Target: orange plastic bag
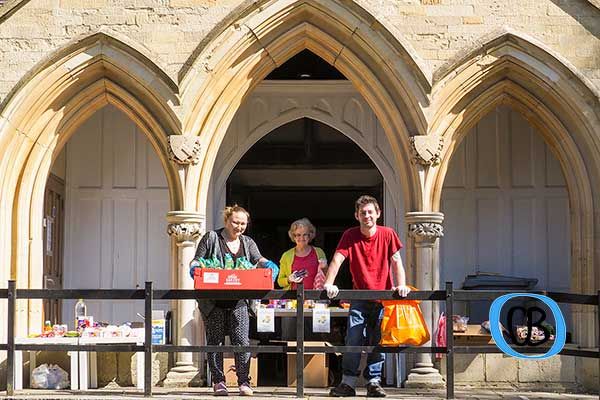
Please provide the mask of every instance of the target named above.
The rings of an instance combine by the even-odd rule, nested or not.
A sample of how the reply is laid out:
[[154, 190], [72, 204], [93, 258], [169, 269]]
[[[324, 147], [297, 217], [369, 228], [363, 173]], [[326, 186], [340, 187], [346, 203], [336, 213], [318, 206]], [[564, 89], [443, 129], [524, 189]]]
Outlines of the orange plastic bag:
[[430, 340], [430, 334], [419, 306], [420, 301], [416, 300], [381, 300], [384, 310], [383, 318], [381, 324], [381, 337], [380, 344], [383, 346], [392, 346], [409, 345], [420, 346]]

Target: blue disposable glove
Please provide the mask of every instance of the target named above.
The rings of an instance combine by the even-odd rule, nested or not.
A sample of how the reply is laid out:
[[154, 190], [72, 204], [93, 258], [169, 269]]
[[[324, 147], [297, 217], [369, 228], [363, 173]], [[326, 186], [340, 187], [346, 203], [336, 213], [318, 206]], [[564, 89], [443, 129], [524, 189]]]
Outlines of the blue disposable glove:
[[279, 267], [273, 261], [269, 260], [267, 260], [267, 261], [263, 263], [264, 267], [272, 270], [272, 279], [274, 283], [276, 281], [279, 271]]
[[194, 279], [195, 275], [195, 269], [199, 267], [200, 267], [200, 262], [196, 260], [192, 260], [190, 263], [189, 273], [191, 278]]

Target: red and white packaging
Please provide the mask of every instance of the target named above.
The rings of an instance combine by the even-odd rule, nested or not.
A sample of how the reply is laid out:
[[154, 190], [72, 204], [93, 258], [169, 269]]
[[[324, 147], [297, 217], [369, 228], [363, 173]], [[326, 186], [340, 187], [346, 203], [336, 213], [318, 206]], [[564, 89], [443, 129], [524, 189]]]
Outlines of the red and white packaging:
[[219, 289], [242, 290], [260, 290], [264, 289], [269, 290], [273, 290], [272, 270], [267, 268], [261, 268], [250, 270], [205, 269], [197, 268], [194, 271], [194, 285], [195, 289]]

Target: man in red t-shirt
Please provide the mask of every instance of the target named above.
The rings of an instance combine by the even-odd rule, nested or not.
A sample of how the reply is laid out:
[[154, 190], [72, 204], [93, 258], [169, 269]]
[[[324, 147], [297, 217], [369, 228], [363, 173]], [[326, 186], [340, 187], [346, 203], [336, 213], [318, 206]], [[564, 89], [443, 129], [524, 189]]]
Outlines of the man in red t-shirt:
[[[336, 297], [340, 289], [333, 283], [343, 261], [348, 257], [354, 289], [367, 290], [396, 290], [404, 298], [411, 290], [406, 285], [406, 277], [399, 251], [402, 247], [399, 237], [393, 229], [383, 226], [377, 226], [377, 219], [382, 215], [376, 198], [364, 195], [355, 202], [355, 217], [361, 225], [345, 231], [339, 243], [328, 269], [324, 287], [329, 298]], [[346, 346], [378, 345], [381, 337], [380, 326], [382, 315], [382, 306], [380, 302], [372, 301], [353, 301], [349, 310]], [[348, 397], [356, 395], [355, 388], [359, 373], [360, 353], [344, 353], [342, 365], [343, 371], [342, 382], [330, 391], [331, 397]], [[367, 359], [367, 366], [362, 374], [367, 381], [367, 397], [385, 397], [386, 393], [381, 386], [381, 373], [385, 357], [383, 353], [369, 353]]]

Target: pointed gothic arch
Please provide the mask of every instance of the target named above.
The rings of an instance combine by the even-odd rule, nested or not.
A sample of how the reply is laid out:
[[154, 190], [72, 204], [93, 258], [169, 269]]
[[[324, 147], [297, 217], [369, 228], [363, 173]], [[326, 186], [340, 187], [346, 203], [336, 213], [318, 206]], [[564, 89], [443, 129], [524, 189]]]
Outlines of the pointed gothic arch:
[[[499, 105], [508, 105], [524, 116], [527, 121], [538, 130], [559, 162], [566, 180], [570, 206], [571, 226], [571, 289], [579, 293], [594, 293], [600, 284], [600, 275], [596, 266], [600, 260], [594, 256], [594, 250], [600, 243], [600, 239], [594, 225], [594, 214], [600, 203], [600, 194], [593, 183], [600, 179], [600, 93], [590, 82], [562, 57], [534, 39], [509, 29], [504, 29], [486, 36], [443, 68], [434, 76], [433, 101], [436, 111], [431, 120], [430, 133], [444, 138], [445, 148], [440, 166], [426, 179], [425, 192], [430, 194], [431, 208], [439, 211], [444, 180], [451, 159], [460, 142], [471, 128], [485, 115]], [[579, 307], [574, 309], [574, 320], [577, 327], [575, 340], [582, 345], [593, 345], [596, 327], [591, 314]]]
[[[167, 156], [167, 135], [180, 132], [179, 122], [169, 104], [177, 103], [176, 85], [141, 53], [122, 42], [101, 32], [66, 46], [46, 59], [24, 78], [4, 103], [0, 128], [0, 142], [5, 150], [0, 159], [0, 165], [8, 172], [2, 175], [0, 183], [0, 226], [1, 258], [4, 265], [10, 265], [10, 270], [2, 269], [0, 275], [2, 279], [16, 279], [19, 287], [42, 287], [42, 214], [44, 189], [52, 162], [73, 132], [93, 113], [108, 104], [113, 104], [137, 124], [147, 137], [162, 163], [168, 183], [171, 208], [178, 209], [182, 201], [182, 190], [175, 168]], [[21, 311], [20, 321], [28, 321], [35, 330], [40, 324], [41, 312], [40, 301], [32, 301]], [[26, 332], [28, 327], [21, 324], [18, 328], [21, 333]]]
[[364, 10], [355, 4], [335, 1], [312, 2], [302, 1], [283, 1], [279, 2], [266, 2], [260, 7], [253, 6], [218, 32], [204, 47], [182, 79], [182, 97], [189, 108], [183, 124], [185, 134], [200, 135], [203, 145], [202, 164], [191, 170], [186, 182], [186, 188], [197, 188], [186, 199], [186, 205], [203, 211], [207, 208], [207, 196], [216, 154], [231, 121], [240, 105], [252, 90], [268, 73], [302, 50], [308, 49], [334, 66], [350, 80], [374, 111], [390, 141], [394, 155], [394, 167], [401, 180], [407, 208], [420, 209], [422, 195], [418, 175], [410, 163], [409, 136], [425, 133], [427, 124], [421, 108], [428, 103], [426, 78], [422, 71], [398, 57], [388, 55], [408, 54], [399, 50], [403, 46]]

